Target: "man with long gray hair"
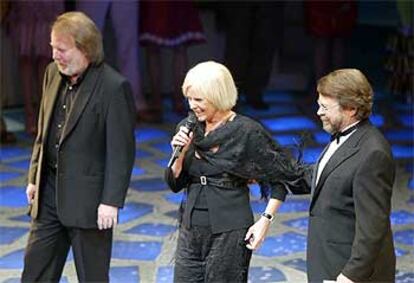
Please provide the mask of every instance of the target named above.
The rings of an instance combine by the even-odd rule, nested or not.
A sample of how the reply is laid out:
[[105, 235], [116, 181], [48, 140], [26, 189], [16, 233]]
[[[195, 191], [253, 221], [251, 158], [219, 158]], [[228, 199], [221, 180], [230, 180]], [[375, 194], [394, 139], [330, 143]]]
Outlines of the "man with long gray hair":
[[112, 242], [112, 230], [118, 220], [118, 210], [124, 203], [135, 156], [134, 126], [135, 122], [134, 104], [129, 84], [120, 74], [103, 62], [104, 58], [101, 34], [95, 24], [82, 12], [69, 12], [59, 16], [53, 24], [50, 43], [53, 53], [53, 61], [46, 69], [43, 86], [43, 96], [39, 113], [38, 132], [33, 149], [26, 192], [32, 219], [30, 234], [25, 254], [22, 282], [58, 282], [61, 276], [69, 249], [72, 247], [79, 282], [108, 282]]

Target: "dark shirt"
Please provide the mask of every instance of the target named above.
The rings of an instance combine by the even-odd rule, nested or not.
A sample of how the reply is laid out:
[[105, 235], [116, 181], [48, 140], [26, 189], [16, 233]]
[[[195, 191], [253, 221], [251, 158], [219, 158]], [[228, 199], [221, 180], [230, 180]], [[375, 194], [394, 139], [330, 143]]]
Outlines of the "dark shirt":
[[70, 78], [62, 74], [59, 74], [63, 77], [59, 88], [58, 95], [55, 103], [48, 133], [47, 137], [46, 156], [46, 165], [48, 170], [54, 173], [56, 172], [58, 163], [57, 160], [57, 155], [59, 148], [59, 142], [63, 133], [65, 127], [71, 110], [74, 104], [76, 98], [77, 92], [87, 72], [87, 69], [78, 79], [74, 84], [71, 83]]

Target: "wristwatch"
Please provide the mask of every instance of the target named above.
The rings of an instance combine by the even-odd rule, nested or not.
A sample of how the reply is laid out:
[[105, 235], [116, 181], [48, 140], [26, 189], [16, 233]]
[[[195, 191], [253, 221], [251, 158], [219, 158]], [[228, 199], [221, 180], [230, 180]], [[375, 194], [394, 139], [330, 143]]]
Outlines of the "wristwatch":
[[274, 216], [268, 213], [264, 212], [260, 215], [263, 217], [267, 219], [271, 222], [273, 222]]

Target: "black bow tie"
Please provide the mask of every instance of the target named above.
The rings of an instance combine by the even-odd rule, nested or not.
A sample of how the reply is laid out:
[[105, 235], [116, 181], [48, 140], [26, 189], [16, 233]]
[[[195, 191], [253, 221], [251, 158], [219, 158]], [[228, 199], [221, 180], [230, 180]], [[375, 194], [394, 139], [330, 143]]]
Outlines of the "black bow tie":
[[331, 134], [330, 140], [331, 142], [335, 140], [336, 140], [337, 144], [339, 143], [341, 135], [342, 136], [346, 136], [356, 129], [357, 127], [357, 125], [355, 125], [342, 132], [338, 132], [332, 135]]

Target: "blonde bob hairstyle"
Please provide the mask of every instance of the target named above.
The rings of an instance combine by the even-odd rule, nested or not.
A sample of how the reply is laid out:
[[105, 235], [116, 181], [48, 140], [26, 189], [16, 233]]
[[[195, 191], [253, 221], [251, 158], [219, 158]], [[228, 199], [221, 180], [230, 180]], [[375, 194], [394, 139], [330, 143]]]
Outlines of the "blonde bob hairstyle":
[[356, 115], [359, 120], [362, 120], [368, 118], [372, 111], [373, 99], [373, 91], [369, 82], [363, 73], [357, 69], [340, 69], [330, 73], [318, 80], [317, 90], [320, 95], [335, 98], [340, 106], [343, 108], [352, 108], [356, 109]]
[[187, 97], [189, 89], [198, 96], [207, 100], [217, 109], [222, 111], [231, 110], [236, 105], [238, 94], [234, 81], [230, 72], [224, 65], [211, 61], [207, 61], [198, 64], [189, 70], [187, 73], [182, 86], [182, 90], [185, 97]]
[[75, 42], [76, 47], [85, 54], [86, 58], [92, 63], [98, 64], [102, 62], [104, 58], [104, 53], [103, 48], [102, 37], [100, 31], [92, 20], [82, 12], [67, 12], [67, 13], [60, 14], [52, 25], [52, 32], [62, 35], [68, 35], [72, 36]]

